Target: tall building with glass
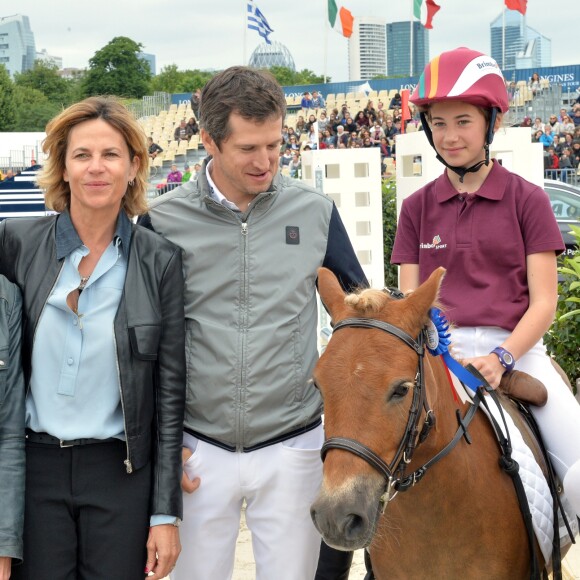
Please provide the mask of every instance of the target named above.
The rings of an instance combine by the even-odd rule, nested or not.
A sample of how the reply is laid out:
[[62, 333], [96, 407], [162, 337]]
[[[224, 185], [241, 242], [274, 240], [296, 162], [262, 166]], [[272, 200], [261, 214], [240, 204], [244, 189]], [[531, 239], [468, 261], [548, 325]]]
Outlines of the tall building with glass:
[[429, 41], [428, 30], [418, 21], [412, 21], [412, 51], [411, 47], [411, 21], [387, 23], [386, 28], [387, 56], [387, 75], [392, 76], [413, 76], [420, 75], [429, 60]]
[[538, 68], [551, 66], [551, 41], [533, 28], [527, 26], [525, 17], [519, 11], [506, 10], [490, 24], [491, 55], [498, 63], [503, 71], [507, 71], [524, 68]]
[[0, 64], [4, 65], [12, 78], [15, 73], [20, 73], [24, 71], [32, 69], [36, 55], [36, 50], [34, 36], [30, 26], [29, 17], [21, 15], [11, 15], [13, 16], [0, 17]]
[[348, 46], [349, 68], [349, 80], [353, 81], [360, 80], [369, 80], [377, 76], [385, 76], [387, 71], [386, 62], [386, 44], [385, 27], [386, 21], [382, 19], [369, 17], [357, 17], [354, 21], [353, 32], [349, 40]]

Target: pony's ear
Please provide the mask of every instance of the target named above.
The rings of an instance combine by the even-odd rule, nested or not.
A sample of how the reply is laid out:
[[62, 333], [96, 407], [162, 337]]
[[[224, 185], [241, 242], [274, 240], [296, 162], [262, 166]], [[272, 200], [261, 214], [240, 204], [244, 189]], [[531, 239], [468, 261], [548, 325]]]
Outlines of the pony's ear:
[[336, 322], [339, 316], [339, 311], [344, 308], [344, 303], [345, 293], [339, 283], [337, 278], [331, 270], [322, 267], [318, 269], [318, 288], [322, 302], [327, 309], [331, 316], [332, 320]]
[[433, 271], [427, 280], [407, 297], [406, 304], [408, 307], [412, 307], [419, 316], [427, 316], [430, 308], [436, 303], [441, 283], [446, 271], [442, 266]]

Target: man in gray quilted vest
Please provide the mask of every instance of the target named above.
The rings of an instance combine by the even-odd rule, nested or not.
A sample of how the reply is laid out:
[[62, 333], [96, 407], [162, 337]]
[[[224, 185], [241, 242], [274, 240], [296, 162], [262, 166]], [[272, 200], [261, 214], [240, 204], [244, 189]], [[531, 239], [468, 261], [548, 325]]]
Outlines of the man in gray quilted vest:
[[306, 580], [315, 578], [321, 542], [308, 510], [321, 482], [322, 466], [319, 452], [323, 439], [321, 395], [309, 379], [317, 358], [317, 269], [325, 265], [335, 273], [346, 290], [367, 284], [335, 205], [326, 195], [279, 173], [279, 153], [286, 106], [283, 90], [269, 73], [244, 67], [233, 67], [216, 75], [204, 88], [201, 96], [202, 142], [208, 154], [195, 181], [190, 181], [153, 201], [149, 216], [154, 229], [184, 249], [187, 377], [188, 389], [184, 431], [184, 487], [195, 492], [184, 494], [184, 520], [181, 527], [182, 554], [170, 578], [226, 580], [232, 576], [241, 509], [246, 502], [246, 520], [251, 532], [258, 579]]

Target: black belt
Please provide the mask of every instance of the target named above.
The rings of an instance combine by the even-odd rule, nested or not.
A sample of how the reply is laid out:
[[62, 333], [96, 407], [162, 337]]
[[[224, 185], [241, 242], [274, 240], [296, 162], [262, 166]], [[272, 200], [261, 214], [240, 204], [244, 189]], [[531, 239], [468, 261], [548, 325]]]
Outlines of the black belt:
[[69, 440], [63, 440], [45, 433], [34, 432], [34, 431], [27, 429], [26, 432], [26, 441], [33, 443], [37, 443], [58, 446], [62, 448], [87, 445], [92, 444], [111, 443], [119, 440], [115, 438], [100, 439], [90, 438], [84, 438]]

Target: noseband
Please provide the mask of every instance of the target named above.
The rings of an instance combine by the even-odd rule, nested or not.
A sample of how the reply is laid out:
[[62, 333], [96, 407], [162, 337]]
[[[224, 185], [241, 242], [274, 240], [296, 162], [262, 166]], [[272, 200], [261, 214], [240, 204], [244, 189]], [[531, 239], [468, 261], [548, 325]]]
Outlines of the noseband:
[[[388, 464], [367, 446], [353, 439], [342, 437], [332, 437], [326, 440], [321, 449], [322, 461], [330, 449], [340, 449], [348, 451], [364, 460], [383, 475], [387, 482], [385, 505], [392, 499], [401, 488], [406, 465], [410, 462], [418, 442], [424, 441], [435, 421], [434, 415], [427, 402], [423, 368], [425, 351], [424, 342], [424, 331], [420, 332], [417, 341], [401, 329], [385, 322], [373, 319], [359, 318], [348, 318], [337, 323], [334, 327], [334, 332], [344, 328], [378, 329], [398, 338], [418, 354], [418, 365], [414, 383], [413, 396], [405, 430], [396, 453], [392, 461]], [[418, 427], [421, 408], [425, 410], [425, 419], [420, 433]], [[415, 473], [411, 485], [418, 481]]]

